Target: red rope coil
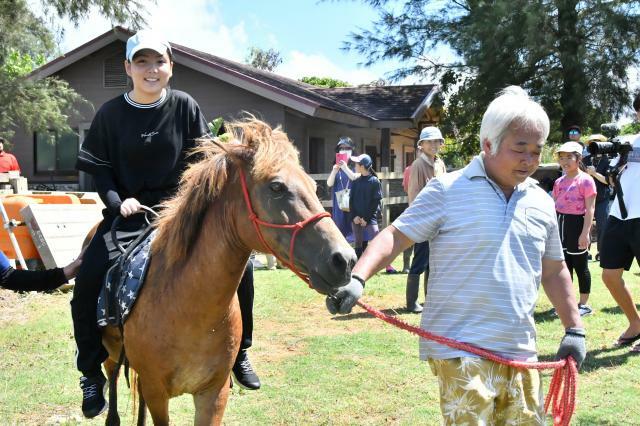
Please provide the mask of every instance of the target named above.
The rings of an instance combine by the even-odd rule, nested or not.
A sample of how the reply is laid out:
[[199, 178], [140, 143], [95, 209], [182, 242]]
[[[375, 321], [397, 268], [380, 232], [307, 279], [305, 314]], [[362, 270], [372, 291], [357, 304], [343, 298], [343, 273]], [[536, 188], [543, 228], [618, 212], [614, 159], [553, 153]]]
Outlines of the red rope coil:
[[562, 360], [550, 362], [528, 362], [506, 359], [490, 351], [475, 346], [442, 336], [434, 334], [390, 316], [358, 300], [358, 305], [375, 317], [406, 331], [447, 346], [465, 351], [504, 365], [517, 368], [542, 370], [547, 369], [555, 369], [545, 401], [544, 409], [546, 414], [551, 404], [554, 425], [568, 426], [575, 409], [575, 402], [578, 370], [575, 360], [571, 357]]

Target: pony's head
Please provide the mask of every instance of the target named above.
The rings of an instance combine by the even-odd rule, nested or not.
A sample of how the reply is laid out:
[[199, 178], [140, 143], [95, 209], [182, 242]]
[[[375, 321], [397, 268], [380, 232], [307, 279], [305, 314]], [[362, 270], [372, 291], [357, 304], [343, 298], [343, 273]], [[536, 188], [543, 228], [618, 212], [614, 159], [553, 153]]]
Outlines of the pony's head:
[[[316, 194], [316, 185], [300, 165], [298, 153], [284, 132], [278, 127], [274, 129], [251, 116], [243, 120], [225, 124], [226, 129], [233, 135], [230, 143], [223, 143], [216, 139], [203, 139], [193, 154], [197, 158], [183, 175], [178, 194], [166, 203], [158, 223], [158, 240], [162, 241], [162, 250], [166, 252], [165, 261], [184, 262], [200, 237], [202, 228], [210, 222], [219, 228], [216, 241], [210, 243], [266, 252], [265, 242], [279, 258], [289, 261], [294, 230], [280, 227], [261, 226], [258, 233], [250, 217], [250, 205], [260, 222], [277, 225], [291, 225], [312, 219], [296, 233], [292, 256], [295, 268], [309, 276], [313, 287], [321, 293], [328, 294], [349, 281], [351, 269], [356, 261], [355, 254], [331, 219], [316, 217], [325, 211]], [[243, 194], [242, 184], [243, 174], [249, 202]], [[207, 221], [207, 214], [213, 219]], [[259, 238], [261, 232], [264, 240]]]

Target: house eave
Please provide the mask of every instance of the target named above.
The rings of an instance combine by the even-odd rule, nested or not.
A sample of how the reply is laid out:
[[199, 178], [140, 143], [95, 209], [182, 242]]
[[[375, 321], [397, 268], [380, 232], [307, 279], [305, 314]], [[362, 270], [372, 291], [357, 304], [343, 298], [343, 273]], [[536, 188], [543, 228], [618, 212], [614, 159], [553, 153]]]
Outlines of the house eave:
[[46, 78], [79, 61], [91, 54], [107, 46], [117, 40], [125, 42], [130, 34], [125, 34], [122, 30], [114, 29], [66, 53], [35, 70], [27, 76], [27, 80], [37, 80]]
[[423, 100], [413, 113], [411, 117], [414, 125], [416, 125], [425, 112], [431, 105], [436, 94], [439, 93], [440, 89], [439, 85], [434, 85], [433, 89], [429, 93]]

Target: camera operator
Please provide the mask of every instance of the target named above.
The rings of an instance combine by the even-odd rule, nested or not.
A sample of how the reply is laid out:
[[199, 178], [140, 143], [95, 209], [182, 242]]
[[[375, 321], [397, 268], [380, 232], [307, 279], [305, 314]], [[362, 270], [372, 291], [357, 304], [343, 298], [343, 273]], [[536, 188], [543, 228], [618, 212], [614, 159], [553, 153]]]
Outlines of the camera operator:
[[[619, 171], [616, 198], [612, 205], [601, 247], [600, 265], [603, 269], [602, 278], [609, 291], [626, 316], [629, 322], [629, 326], [620, 336], [615, 344], [617, 346], [629, 346], [640, 339], [640, 317], [629, 290], [623, 279], [623, 270], [630, 270], [634, 256], [640, 265], [640, 184], [640, 135], [637, 135], [632, 144], [633, 149], [629, 151], [627, 147], [617, 144], [617, 149], [623, 160], [626, 156], [626, 166], [622, 160], [619, 164]], [[633, 100], [633, 106], [640, 121], [640, 91]], [[632, 352], [640, 352], [640, 343], [631, 349]]]
[[[583, 159], [583, 163], [586, 167], [586, 171], [595, 181], [597, 192], [595, 204], [595, 218], [597, 234], [597, 252], [595, 260], [599, 262], [602, 241], [607, 220], [610, 210], [610, 202], [611, 192], [609, 184], [608, 172], [610, 165], [610, 161], [608, 155], [599, 152], [587, 155]], [[607, 137], [600, 134], [593, 134], [586, 141], [587, 147], [593, 142], [603, 142], [607, 141]]]

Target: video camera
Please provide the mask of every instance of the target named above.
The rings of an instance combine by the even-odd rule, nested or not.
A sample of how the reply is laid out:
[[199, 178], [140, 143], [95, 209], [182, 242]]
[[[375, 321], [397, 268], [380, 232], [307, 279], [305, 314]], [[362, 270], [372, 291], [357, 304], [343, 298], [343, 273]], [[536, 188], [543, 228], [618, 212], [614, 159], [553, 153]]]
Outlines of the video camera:
[[601, 125], [601, 132], [610, 140], [603, 142], [593, 142], [588, 145], [588, 150], [591, 155], [596, 155], [601, 154], [613, 157], [619, 154], [623, 156], [629, 153], [632, 149], [632, 145], [628, 142], [621, 142], [618, 137], [617, 137], [620, 131], [620, 127], [615, 123], [605, 123]]

